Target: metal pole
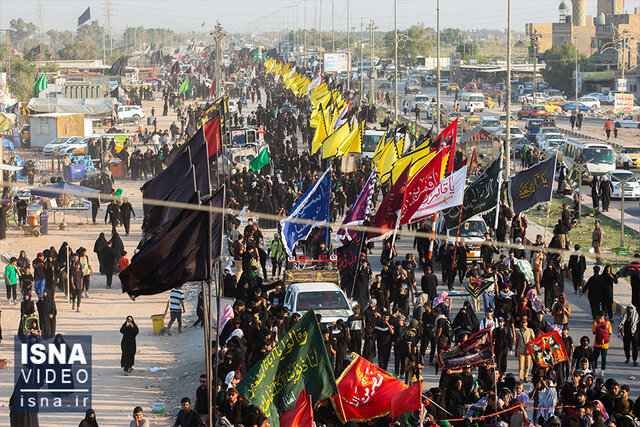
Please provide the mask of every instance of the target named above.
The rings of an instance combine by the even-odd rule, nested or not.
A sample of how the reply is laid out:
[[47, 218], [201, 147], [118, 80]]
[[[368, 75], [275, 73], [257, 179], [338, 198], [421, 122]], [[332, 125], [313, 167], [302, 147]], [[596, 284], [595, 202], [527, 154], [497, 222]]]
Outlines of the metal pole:
[[210, 328], [211, 284], [210, 280], [202, 283], [203, 302], [204, 320], [203, 328], [205, 344], [205, 365], [207, 380], [207, 393], [209, 402], [208, 407], [208, 414], [210, 418], [215, 414], [212, 406], [214, 394], [212, 388], [213, 381], [212, 380], [212, 369], [211, 362], [212, 358], [211, 351], [211, 345], [212, 345], [210, 333], [211, 328]]
[[331, 23], [332, 43], [332, 51], [335, 51], [335, 36], [334, 17], [334, 12], [335, 0], [332, 0], [331, 17]]
[[351, 26], [350, 15], [350, 0], [347, 0], [347, 42], [347, 56], [349, 63], [347, 74], [347, 91], [350, 91], [351, 69], [351, 62], [350, 39]]
[[575, 98], [576, 112], [576, 116], [579, 112], [578, 101], [578, 77], [579, 79], [578, 72], [578, 57], [577, 40], [577, 36], [578, 35], [574, 34], [574, 38], [575, 58]]
[[306, 23], [306, 1], [303, 0], [303, 65], [306, 69], [307, 62], [306, 60], [307, 44]]
[[[506, 132], [505, 151], [506, 155], [505, 174], [505, 181], [508, 181], [511, 173], [511, 167], [510, 120], [511, 85], [511, 0], [508, 0], [507, 31], [507, 81], [506, 116]], [[535, 94], [535, 87], [534, 92]]]
[[363, 72], [364, 58], [364, 34], [363, 30], [364, 28], [363, 23], [363, 19], [361, 16], [361, 39], [360, 43], [361, 47], [360, 52], [360, 67], [359, 71], [360, 75], [360, 99], [362, 102], [364, 90], [364, 76]]
[[319, 14], [318, 16], [319, 20], [318, 24], [319, 30], [318, 29], [319, 34], [320, 44], [321, 50], [324, 50], [323, 45], [322, 26], [322, 0], [319, 0]]
[[436, 107], [434, 116], [436, 121], [436, 136], [440, 134], [440, 106], [441, 102], [440, 97], [440, 82], [441, 78], [440, 59], [440, 0], [437, 0], [436, 7], [437, 25], [436, 54], [437, 55], [436, 60]]
[[368, 29], [370, 32], [370, 79], [369, 102], [372, 107], [375, 103], [375, 94], [374, 92], [375, 80], [374, 53], [374, 30], [378, 28], [375, 25], [373, 20], [371, 20]]
[[624, 246], [624, 242], [625, 222], [624, 223], [625, 216], [625, 212], [624, 208], [625, 204], [625, 195], [624, 193], [627, 186], [628, 179], [629, 180], [634, 178], [632, 177], [633, 178], [628, 178], [621, 180], [621, 236], [621, 241], [620, 246], [622, 247]]
[[[397, 0], [394, 0], [394, 33], [395, 37], [394, 42], [395, 55], [394, 60], [394, 84], [395, 90], [394, 105], [394, 109], [395, 121], [398, 122], [398, 67], [399, 69], [398, 60], [398, 39], [397, 16]], [[394, 238], [395, 240], [395, 233]]]

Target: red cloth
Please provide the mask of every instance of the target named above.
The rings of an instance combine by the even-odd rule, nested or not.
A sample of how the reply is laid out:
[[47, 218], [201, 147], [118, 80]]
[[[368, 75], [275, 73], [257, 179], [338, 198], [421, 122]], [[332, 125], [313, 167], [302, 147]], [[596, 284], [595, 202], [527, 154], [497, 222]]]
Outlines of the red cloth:
[[313, 413], [312, 398], [311, 396], [307, 396], [305, 390], [303, 390], [295, 406], [279, 417], [279, 422], [281, 427], [313, 427]]
[[411, 165], [410, 163], [402, 173], [386, 195], [382, 201], [371, 223], [371, 227], [383, 229], [383, 233], [373, 232], [369, 232], [367, 242], [372, 241], [382, 240], [386, 238], [394, 232], [397, 220], [402, 208], [407, 179]]
[[337, 414], [344, 421], [365, 421], [386, 415], [389, 411], [389, 405], [391, 397], [396, 394], [408, 389], [408, 386], [394, 376], [369, 362], [364, 358], [358, 356], [343, 373], [337, 382], [339, 395], [331, 397], [337, 409]]
[[441, 177], [440, 178], [444, 150], [440, 150], [436, 155], [417, 172], [409, 181], [406, 186], [404, 193], [404, 198], [401, 213], [400, 225], [409, 224], [412, 217], [425, 199], [431, 192], [435, 188], [439, 185]]
[[404, 414], [420, 410], [421, 406], [422, 381], [418, 381], [405, 390], [392, 396], [389, 403], [390, 409], [390, 418], [396, 418]]
[[217, 116], [204, 125], [204, 137], [208, 144], [208, 156], [211, 157], [217, 154], [222, 149], [221, 130], [220, 115]]

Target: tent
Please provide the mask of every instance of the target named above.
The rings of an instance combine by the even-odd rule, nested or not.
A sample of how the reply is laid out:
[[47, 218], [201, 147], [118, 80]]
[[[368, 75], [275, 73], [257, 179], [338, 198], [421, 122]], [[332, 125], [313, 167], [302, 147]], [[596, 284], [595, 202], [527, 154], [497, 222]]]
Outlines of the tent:
[[98, 194], [99, 190], [94, 189], [66, 182], [62, 182], [41, 187], [31, 189], [31, 195], [50, 198], [54, 198], [59, 196], [65, 194], [81, 198], [87, 198]]
[[85, 98], [81, 99], [59, 98], [32, 98], [27, 106], [28, 109], [36, 113], [79, 113], [88, 116], [111, 115], [114, 111], [117, 100], [113, 98]]

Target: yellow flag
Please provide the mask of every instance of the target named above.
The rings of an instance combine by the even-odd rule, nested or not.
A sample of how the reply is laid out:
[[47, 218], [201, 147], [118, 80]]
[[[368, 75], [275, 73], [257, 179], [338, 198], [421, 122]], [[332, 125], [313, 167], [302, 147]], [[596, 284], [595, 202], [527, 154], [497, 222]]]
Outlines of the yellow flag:
[[311, 154], [315, 154], [321, 147], [323, 142], [328, 136], [326, 125], [326, 123], [324, 120], [324, 113], [319, 115], [320, 118], [312, 141], [311, 148]]
[[376, 169], [378, 173], [380, 183], [386, 182], [391, 176], [391, 172], [399, 156], [398, 157], [397, 147], [395, 143], [395, 138], [392, 138], [387, 144], [380, 157]]
[[380, 140], [379, 140], [375, 150], [374, 149], [374, 154], [372, 158], [373, 164], [377, 164], [377, 162], [379, 159], [385, 148], [387, 143], [386, 136], [386, 131], [382, 136]]
[[362, 141], [364, 133], [365, 127], [365, 123], [364, 121], [359, 125], [354, 122], [354, 127], [350, 134], [348, 138], [338, 149], [337, 156], [341, 156], [345, 155], [349, 153], [362, 153]]
[[323, 151], [322, 158], [325, 159], [337, 155], [339, 147], [346, 141], [348, 140], [351, 132], [351, 130], [348, 123], [344, 123], [343, 125], [339, 127], [336, 131], [332, 133], [323, 141], [322, 146]]
[[394, 183], [400, 176], [406, 167], [412, 162], [412, 165], [408, 176], [408, 180], [425, 164], [436, 154], [436, 150], [429, 150], [429, 141], [427, 141], [418, 147], [398, 159], [392, 173], [392, 182]]

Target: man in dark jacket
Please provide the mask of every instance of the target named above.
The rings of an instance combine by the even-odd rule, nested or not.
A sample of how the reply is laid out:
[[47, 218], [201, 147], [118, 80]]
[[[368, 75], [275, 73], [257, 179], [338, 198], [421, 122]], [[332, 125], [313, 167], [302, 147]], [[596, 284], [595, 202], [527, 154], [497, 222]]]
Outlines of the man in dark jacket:
[[105, 225], [108, 219], [112, 226], [112, 234], [116, 232], [116, 227], [118, 223], [120, 216], [120, 210], [115, 200], [112, 200], [109, 204], [106, 209], [105, 218]]
[[584, 255], [580, 251], [580, 245], [576, 244], [574, 247], [576, 251], [570, 256], [568, 266], [570, 270], [574, 288], [575, 293], [577, 293], [581, 286], [584, 278], [584, 273], [586, 269], [586, 260]]
[[129, 235], [131, 216], [133, 215], [134, 219], [136, 219], [135, 211], [130, 203], [127, 198], [124, 198], [122, 203], [120, 207], [120, 215], [123, 226], [124, 226], [126, 235]]

